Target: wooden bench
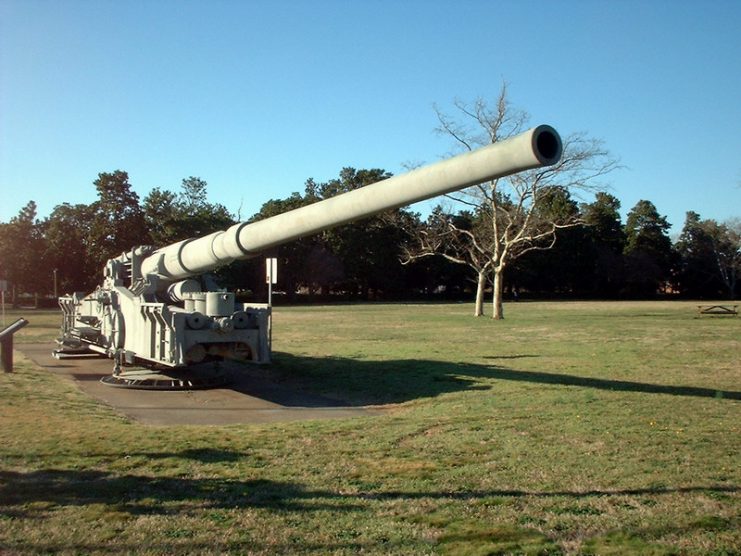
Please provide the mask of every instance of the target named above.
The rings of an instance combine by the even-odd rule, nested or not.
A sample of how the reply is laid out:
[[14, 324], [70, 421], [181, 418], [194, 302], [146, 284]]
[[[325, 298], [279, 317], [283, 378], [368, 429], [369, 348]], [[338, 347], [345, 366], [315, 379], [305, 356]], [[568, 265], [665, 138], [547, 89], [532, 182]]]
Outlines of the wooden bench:
[[700, 316], [704, 315], [727, 316], [738, 316], [738, 305], [698, 305], [698, 312]]

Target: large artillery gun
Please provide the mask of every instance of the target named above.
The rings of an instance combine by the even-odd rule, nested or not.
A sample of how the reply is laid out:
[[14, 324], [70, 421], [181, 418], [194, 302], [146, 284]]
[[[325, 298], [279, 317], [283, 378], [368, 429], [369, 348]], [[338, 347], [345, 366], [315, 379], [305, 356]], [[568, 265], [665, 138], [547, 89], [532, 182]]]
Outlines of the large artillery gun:
[[[145, 387], [144, 381], [124, 377], [123, 365], [141, 365], [159, 369], [168, 383], [180, 383], [194, 365], [215, 360], [236, 359], [260, 363], [270, 363], [271, 351], [269, 328], [271, 308], [268, 304], [235, 304], [235, 295], [215, 286], [209, 278], [209, 272], [237, 260], [252, 258], [276, 246], [366, 217], [526, 170], [555, 164], [560, 159], [562, 147], [558, 133], [551, 126], [541, 125], [511, 138], [313, 204], [253, 223], [243, 222], [203, 237], [184, 240], [161, 248], [138, 246], [106, 262], [102, 284], [89, 294], [76, 293], [59, 298], [63, 314], [63, 324], [55, 356], [62, 357], [99, 353], [114, 360], [114, 372], [108, 383]], [[189, 377], [186, 385], [195, 386]]]

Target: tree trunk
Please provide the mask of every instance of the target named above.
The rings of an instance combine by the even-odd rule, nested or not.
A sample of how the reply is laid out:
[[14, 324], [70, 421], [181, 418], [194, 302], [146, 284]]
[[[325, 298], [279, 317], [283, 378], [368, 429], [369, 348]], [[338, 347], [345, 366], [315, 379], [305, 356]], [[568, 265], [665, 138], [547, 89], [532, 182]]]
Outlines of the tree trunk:
[[503, 292], [503, 269], [495, 269], [494, 276], [493, 294], [492, 305], [493, 305], [492, 312], [492, 319], [496, 320], [500, 320], [504, 319], [503, 304], [502, 300]]
[[486, 282], [486, 276], [485, 272], [479, 272], [478, 275], [476, 295], [474, 316], [479, 317], [484, 315], [484, 293]]
[[728, 284], [729, 294], [730, 300], [733, 301], [735, 300], [735, 295], [737, 279], [736, 280], [735, 270], [731, 270], [732, 274]]

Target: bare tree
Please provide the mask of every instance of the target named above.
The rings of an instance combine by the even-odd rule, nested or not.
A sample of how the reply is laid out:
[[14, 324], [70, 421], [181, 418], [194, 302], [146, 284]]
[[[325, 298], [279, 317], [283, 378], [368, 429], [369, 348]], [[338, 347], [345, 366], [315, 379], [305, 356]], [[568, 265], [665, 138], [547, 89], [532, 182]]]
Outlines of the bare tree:
[[741, 219], [735, 218], [719, 224], [713, 220], [708, 220], [702, 223], [710, 239], [714, 258], [717, 268], [716, 270], [727, 290], [731, 300], [735, 299], [735, 294], [738, 280], [741, 275]]
[[475, 272], [477, 289], [474, 316], [483, 316], [484, 291], [493, 260], [487, 250], [487, 245], [481, 242], [479, 235], [474, 229], [478, 224], [472, 212], [464, 211], [454, 215], [444, 211], [442, 207], [437, 207], [430, 216], [426, 224], [419, 226], [413, 233], [414, 240], [403, 246], [402, 264], [407, 264], [418, 259], [431, 256], [440, 256], [453, 263], [467, 266]]
[[[583, 132], [563, 138], [563, 157], [556, 165], [517, 174], [478, 185], [447, 196], [455, 206], [461, 207], [472, 216], [468, 221], [452, 215], [451, 211], [436, 210], [427, 225], [417, 233], [415, 242], [408, 246], [405, 255], [406, 263], [422, 257], [437, 255], [456, 263], [469, 266], [477, 275], [475, 316], [483, 316], [484, 292], [488, 283], [493, 283], [492, 318], [503, 319], [503, 282], [505, 270], [513, 261], [531, 251], [550, 249], [555, 243], [558, 229], [581, 225], [582, 221], [574, 203], [570, 203], [570, 195], [579, 190], [598, 190], [598, 179], [616, 168], [617, 163], [604, 148], [601, 141], [587, 137]], [[494, 104], [480, 98], [471, 103], [454, 100], [455, 113], [452, 117], [435, 106], [439, 123], [438, 132], [453, 138], [458, 150], [470, 150], [506, 139], [523, 131], [529, 119], [528, 113], [511, 107], [507, 97], [507, 87], [504, 83]]]

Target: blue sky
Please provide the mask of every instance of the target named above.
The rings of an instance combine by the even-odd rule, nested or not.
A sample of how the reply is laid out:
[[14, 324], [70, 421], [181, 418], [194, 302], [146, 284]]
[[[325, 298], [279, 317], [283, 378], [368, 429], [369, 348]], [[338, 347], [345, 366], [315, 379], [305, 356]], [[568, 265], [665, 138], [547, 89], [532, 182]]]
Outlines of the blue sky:
[[62, 202], [89, 203], [96, 198], [92, 183], [98, 173], [124, 169], [142, 199], [154, 186], [177, 190], [183, 177], [198, 176], [208, 181], [210, 199], [247, 218], [267, 200], [303, 190], [305, 179], [330, 180], [345, 166], [402, 172], [405, 163], [433, 162], [451, 150], [451, 141], [432, 132], [436, 124], [433, 104], [449, 108], [453, 99], [495, 98], [504, 79], [509, 83], [510, 101], [530, 113], [532, 124], [550, 123], [564, 135], [581, 130], [603, 141], [624, 166], [606, 180], [626, 212], [640, 199], [650, 199], [679, 232], [688, 209], [718, 220], [741, 216], [741, 2], [736, 0], [674, 1], [358, 1], [78, 1], [0, 0], [0, 221], [7, 221], [33, 198], [42, 217]]

